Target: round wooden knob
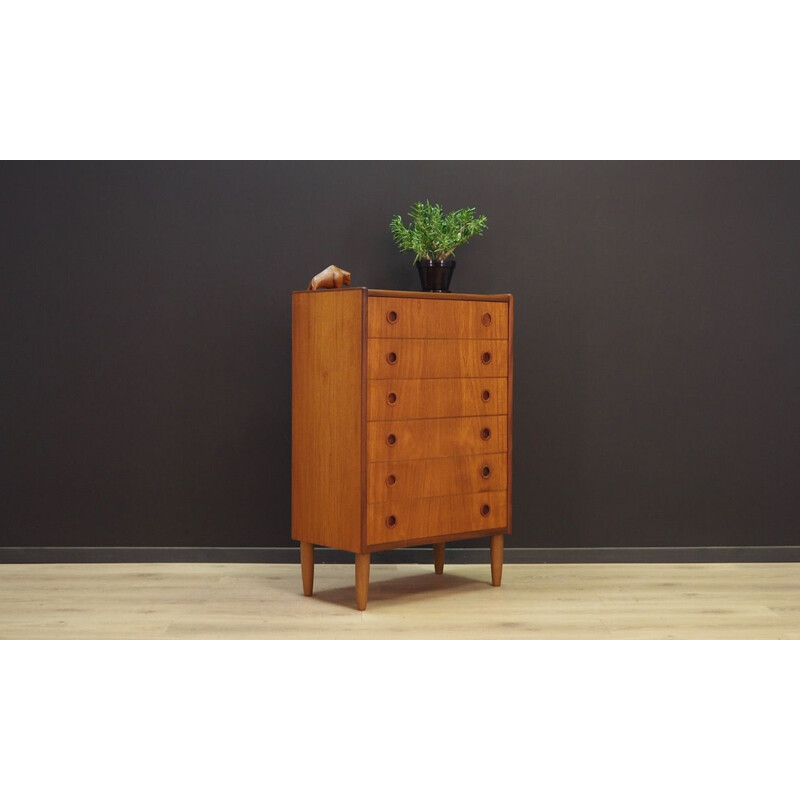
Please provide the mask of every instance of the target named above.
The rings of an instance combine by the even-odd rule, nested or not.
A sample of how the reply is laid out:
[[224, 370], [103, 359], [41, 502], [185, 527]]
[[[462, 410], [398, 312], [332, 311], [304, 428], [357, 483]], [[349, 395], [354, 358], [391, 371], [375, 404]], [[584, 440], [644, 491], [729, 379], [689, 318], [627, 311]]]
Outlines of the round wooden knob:
[[486, 352], [482, 353], [481, 360], [484, 365], [488, 365], [492, 361], [492, 357], [491, 352]]
[[488, 428], [483, 428], [480, 435], [482, 440], [487, 441], [490, 439], [491, 435], [491, 430]]
[[392, 528], [396, 525], [397, 521], [395, 516], [394, 515], [391, 515], [387, 516], [385, 521], [386, 525], [388, 528]]
[[492, 322], [492, 318], [491, 314], [487, 312], [483, 314], [481, 320], [483, 325], [488, 327]]
[[393, 474], [389, 474], [386, 479], [386, 482], [387, 486], [391, 487], [395, 485], [397, 481], [397, 477]]
[[392, 406], [396, 404], [397, 400], [397, 395], [393, 392], [389, 392], [386, 399], [388, 405]]
[[397, 440], [395, 435], [391, 433], [386, 437], [387, 444], [391, 446], [395, 445], [395, 444]]
[[388, 311], [386, 316], [387, 320], [390, 324], [394, 324], [397, 322], [398, 316], [397, 312], [393, 310]]
[[491, 398], [491, 394], [489, 390], [484, 390], [481, 395], [481, 397], [484, 402], [488, 402]]
[[491, 510], [489, 504], [483, 504], [480, 509], [481, 515], [485, 517], [489, 515]]
[[482, 478], [487, 479], [491, 476], [492, 471], [489, 465], [484, 465], [481, 469], [481, 474]]
[[395, 365], [397, 362], [397, 354], [394, 352], [389, 352], [386, 357], [387, 362], [391, 365]]

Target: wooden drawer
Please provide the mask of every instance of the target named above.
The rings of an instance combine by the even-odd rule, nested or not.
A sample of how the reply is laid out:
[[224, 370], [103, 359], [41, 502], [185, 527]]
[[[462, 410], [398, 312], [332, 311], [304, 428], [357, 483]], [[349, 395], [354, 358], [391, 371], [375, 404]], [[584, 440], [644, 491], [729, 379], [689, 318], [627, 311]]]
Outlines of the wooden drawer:
[[507, 492], [480, 492], [467, 495], [456, 495], [369, 504], [367, 508], [367, 545], [427, 538], [443, 535], [505, 528], [507, 517]]
[[475, 454], [505, 452], [507, 448], [507, 417], [503, 416], [493, 416], [367, 422], [367, 462], [376, 462], [423, 459]]
[[367, 355], [367, 377], [375, 379], [404, 378], [502, 377], [508, 375], [508, 343], [504, 340], [410, 339], [378, 338], [368, 340]]
[[384, 297], [368, 297], [367, 336], [375, 338], [485, 339], [508, 339], [508, 307], [506, 303], [489, 301], [453, 300], [441, 299], [433, 300], [426, 298], [419, 299]]
[[505, 414], [507, 410], [507, 378], [471, 378], [473, 379], [377, 380], [367, 381], [367, 420], [373, 420], [454, 417]]
[[505, 491], [507, 487], [507, 453], [493, 453], [491, 454], [392, 462], [377, 462], [368, 465], [367, 478], [367, 502], [371, 503], [490, 491]]

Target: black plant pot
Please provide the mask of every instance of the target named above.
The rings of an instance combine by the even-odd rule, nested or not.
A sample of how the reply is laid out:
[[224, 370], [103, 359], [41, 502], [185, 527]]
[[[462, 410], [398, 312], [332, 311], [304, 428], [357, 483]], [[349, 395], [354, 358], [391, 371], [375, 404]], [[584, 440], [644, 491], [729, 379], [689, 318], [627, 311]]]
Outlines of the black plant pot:
[[448, 292], [453, 271], [456, 265], [456, 260], [424, 260], [415, 262], [418, 270], [423, 291], [436, 292]]

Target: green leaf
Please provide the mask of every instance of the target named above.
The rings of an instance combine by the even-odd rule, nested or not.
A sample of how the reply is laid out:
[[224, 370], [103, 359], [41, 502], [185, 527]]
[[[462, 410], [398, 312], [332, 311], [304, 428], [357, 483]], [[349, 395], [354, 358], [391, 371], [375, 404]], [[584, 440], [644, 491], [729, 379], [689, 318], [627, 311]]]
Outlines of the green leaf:
[[482, 235], [487, 226], [485, 216], [475, 217], [476, 208], [464, 208], [445, 215], [441, 206], [428, 201], [414, 203], [408, 213], [411, 223], [407, 228], [403, 223], [401, 215], [397, 215], [392, 218], [390, 226], [395, 241], [401, 252], [411, 251], [415, 253], [415, 260], [428, 259], [443, 259], [453, 255], [456, 248], [468, 242], [473, 236]]

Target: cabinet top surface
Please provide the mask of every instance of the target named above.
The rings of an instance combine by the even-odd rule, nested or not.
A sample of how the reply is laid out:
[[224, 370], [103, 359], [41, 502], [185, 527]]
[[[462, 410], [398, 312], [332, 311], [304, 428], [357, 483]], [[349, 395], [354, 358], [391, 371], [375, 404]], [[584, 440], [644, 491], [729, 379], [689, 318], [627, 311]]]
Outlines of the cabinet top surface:
[[291, 294], [310, 294], [314, 295], [357, 291], [358, 292], [366, 292], [368, 296], [383, 297], [394, 297], [433, 300], [484, 300], [500, 302], [508, 302], [511, 296], [510, 294], [489, 294], [447, 293], [374, 289], [366, 287], [344, 287], [340, 289], [298, 290]]

